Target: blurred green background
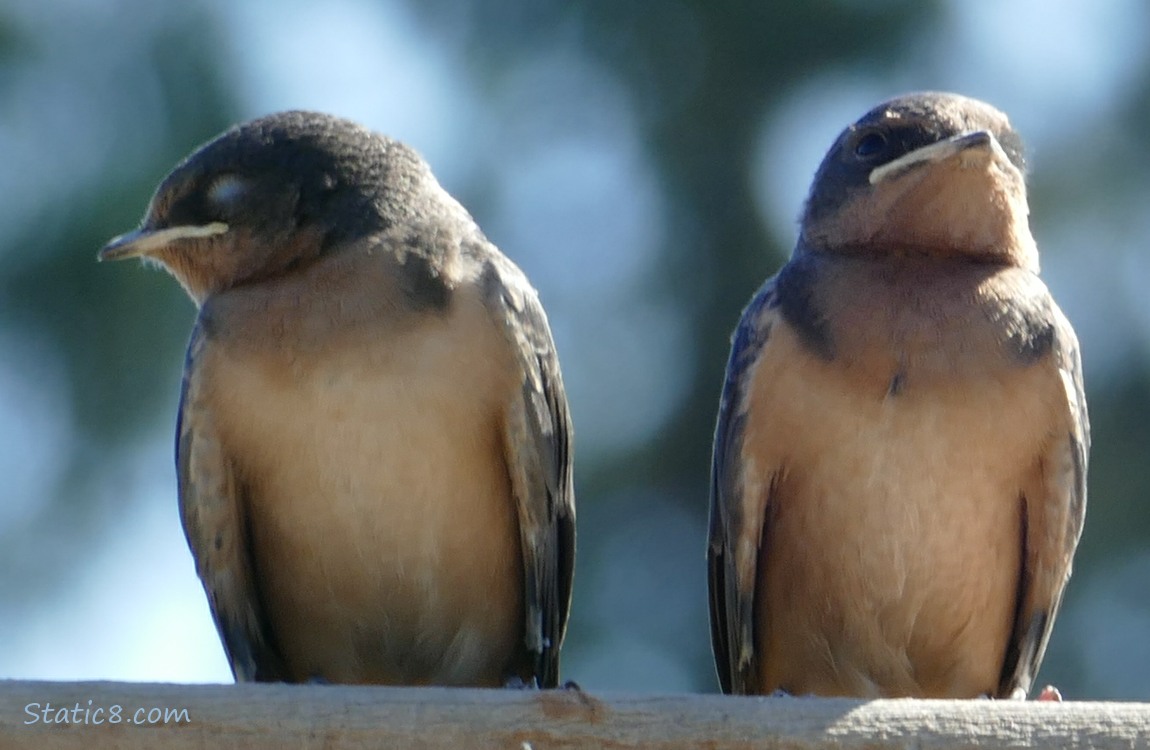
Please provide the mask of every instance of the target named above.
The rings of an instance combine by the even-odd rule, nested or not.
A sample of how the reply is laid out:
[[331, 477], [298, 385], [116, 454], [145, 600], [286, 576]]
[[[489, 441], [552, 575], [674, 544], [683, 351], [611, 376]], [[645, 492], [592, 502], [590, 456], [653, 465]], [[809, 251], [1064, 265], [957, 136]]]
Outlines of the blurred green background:
[[230, 677], [178, 524], [171, 447], [183, 347], [195, 311], [175, 282], [152, 269], [94, 263], [101, 243], [138, 223], [154, 184], [187, 152], [233, 122], [280, 109], [308, 107], [348, 116], [415, 145], [497, 245], [522, 266], [540, 290], [558, 343], [575, 422], [579, 558], [564, 674], [591, 690], [714, 691], [705, 601], [704, 546], [710, 440], [729, 337], [743, 303], [789, 253], [804, 193], [822, 154], [842, 127], [883, 98], [914, 89], [947, 89], [986, 99], [1007, 112], [1030, 145], [1032, 225], [1043, 253], [1044, 276], [1082, 340], [1094, 435], [1087, 524], [1076, 567], [1040, 680], [1058, 684], [1069, 698], [1150, 698], [1150, 473], [1150, 252], [1150, 6], [1137, 0], [1083, 2], [916, 0], [778, 2], [448, 0], [206, 0], [167, 4], [144, 0], [10, 0], [0, 7], [0, 491], [0, 677], [226, 682]]

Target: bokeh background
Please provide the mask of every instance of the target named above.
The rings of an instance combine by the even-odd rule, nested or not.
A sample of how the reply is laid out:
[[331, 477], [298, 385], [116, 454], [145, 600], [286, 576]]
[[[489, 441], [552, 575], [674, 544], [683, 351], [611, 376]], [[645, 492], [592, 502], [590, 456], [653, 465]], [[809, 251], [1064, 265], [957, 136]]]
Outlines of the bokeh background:
[[233, 122], [283, 108], [313, 108], [348, 116], [416, 146], [498, 246], [523, 267], [541, 292], [558, 342], [576, 427], [579, 558], [564, 674], [591, 690], [716, 691], [707, 636], [704, 547], [710, 439], [729, 335], [744, 302], [788, 254], [809, 178], [839, 129], [881, 99], [916, 88], [950, 89], [986, 99], [1008, 112], [1030, 147], [1033, 228], [1043, 253], [1044, 277], [1081, 335], [1094, 434], [1088, 519], [1076, 567], [1041, 677], [1074, 698], [1150, 699], [1150, 300], [1150, 38], [1150, 6], [1140, 0], [920, 0], [764, 2], [521, 0], [200, 0], [5, 0], [0, 18], [0, 677], [194, 682], [231, 680], [178, 524], [171, 445], [183, 348], [195, 311], [176, 284], [162, 273], [129, 265], [97, 266], [94, 255], [104, 240], [137, 224], [153, 186], [180, 157]]

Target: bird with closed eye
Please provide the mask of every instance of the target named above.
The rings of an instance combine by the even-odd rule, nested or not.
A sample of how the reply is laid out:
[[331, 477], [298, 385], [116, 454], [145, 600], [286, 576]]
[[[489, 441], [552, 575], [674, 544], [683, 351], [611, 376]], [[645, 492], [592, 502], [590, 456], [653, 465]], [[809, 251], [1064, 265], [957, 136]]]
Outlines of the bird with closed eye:
[[183, 527], [236, 680], [424, 685], [556, 685], [570, 601], [575, 531], [570, 418], [554, 343], [538, 296], [521, 271], [486, 239], [467, 212], [441, 188], [422, 159], [408, 147], [344, 119], [311, 112], [284, 112], [238, 125], [192, 153], [160, 183], [139, 228], [108, 243], [100, 259], [146, 258], [171, 272], [198, 308], [186, 358], [177, 434], [178, 495]]

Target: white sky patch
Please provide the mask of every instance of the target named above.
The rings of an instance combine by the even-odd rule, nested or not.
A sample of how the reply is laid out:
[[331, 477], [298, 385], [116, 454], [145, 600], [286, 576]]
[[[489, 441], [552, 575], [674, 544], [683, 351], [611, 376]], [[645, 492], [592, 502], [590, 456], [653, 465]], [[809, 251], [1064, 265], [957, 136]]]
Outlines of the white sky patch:
[[653, 302], [643, 288], [658, 261], [664, 216], [657, 184], [637, 138], [629, 100], [609, 73], [568, 51], [551, 51], [524, 61], [501, 80], [485, 134], [486, 174], [495, 186], [483, 223], [489, 236], [522, 267], [539, 290], [555, 334], [580, 444], [609, 454], [648, 438], [670, 415], [688, 385], [681, 362], [687, 347], [681, 316], [670, 304]]
[[317, 4], [296, 0], [252, 0], [248, 2], [217, 2], [218, 11], [232, 35], [232, 48], [240, 66], [231, 72], [248, 118], [288, 109], [310, 109], [346, 117], [408, 144], [420, 151], [446, 186], [463, 180], [455, 170], [471, 169], [471, 161], [460, 154], [467, 146], [466, 133], [473, 110], [469, 87], [458, 82], [463, 75], [444, 47], [419, 26], [404, 3], [339, 0]]
[[80, 570], [50, 598], [39, 600], [32, 611], [6, 625], [3, 649], [3, 678], [188, 682], [229, 682], [233, 681], [180, 525], [169, 435], [152, 435], [148, 445], [133, 451], [135, 470], [116, 475], [116, 480], [130, 479], [116, 491], [127, 500], [118, 524], [109, 524], [90, 565]]
[[[565, 663], [578, 665], [569, 671], [575, 681], [604, 690], [657, 691], [667, 694], [699, 690], [697, 674], [691, 665], [710, 660], [706, 606], [707, 594], [703, 555], [683, 555], [681, 550], [699, 547], [701, 529], [681, 496], [670, 501], [658, 492], [635, 487], [619, 491], [627, 494], [626, 503], [613, 495], [586, 511], [602, 534], [582, 541], [584, 553], [612, 563], [587, 569], [577, 595], [587, 600], [576, 608], [564, 651]], [[592, 634], [592, 641], [583, 641], [584, 633]]]
[[0, 329], [0, 418], [0, 529], [16, 528], [37, 512], [53, 490], [61, 467], [59, 456], [70, 453], [73, 431], [64, 365], [51, 349], [37, 345], [36, 339], [16, 336]]
[[945, 11], [922, 37], [919, 52], [925, 59], [925, 68], [937, 75], [936, 87], [948, 88], [984, 99], [1005, 110], [1026, 140], [1044, 144], [1079, 135], [1073, 123], [1104, 118], [1122, 98], [1118, 95], [1136, 82], [1150, 48], [1150, 5], [1138, 0], [1073, 0], [1053, 4], [1042, 0], [950, 0]]
[[1103, 699], [1150, 700], [1150, 688], [1145, 677], [1146, 666], [1150, 661], [1150, 556], [1143, 553], [1113, 563], [1106, 569], [1100, 569], [1088, 580], [1072, 580], [1070, 596], [1056, 624], [1052, 647], [1073, 655], [1084, 672], [1083, 682], [1090, 695]]
[[[8, 0], [4, 6], [4, 20], [11, 23], [16, 33], [31, 39], [30, 55], [18, 50], [3, 72], [3, 106], [0, 110], [0, 151], [5, 157], [0, 177], [0, 254], [33, 254], [36, 249], [5, 243], [14, 230], [27, 229], [27, 221], [44, 207], [47, 195], [54, 197], [56, 211], [67, 211], [70, 195], [92, 183], [105, 184], [110, 175], [124, 174], [154, 158], [160, 145], [156, 126], [165, 102], [157, 73], [139, 61], [147, 57], [148, 30], [122, 34], [125, 8], [114, 2], [39, 2], [35, 0]], [[131, 24], [143, 30], [162, 26], [182, 11], [173, 5], [136, 3], [131, 12]], [[55, 227], [47, 226], [42, 236], [51, 237]]]
[[1124, 223], [1121, 211], [1111, 207], [1104, 215], [1093, 212], [1067, 218], [1042, 233], [1042, 277], [1075, 329], [1081, 344], [1087, 384], [1091, 383], [1094, 375], [1104, 376], [1123, 367], [1130, 356], [1138, 351], [1150, 351], [1150, 310], [1142, 285], [1150, 269], [1144, 241], [1121, 229]]

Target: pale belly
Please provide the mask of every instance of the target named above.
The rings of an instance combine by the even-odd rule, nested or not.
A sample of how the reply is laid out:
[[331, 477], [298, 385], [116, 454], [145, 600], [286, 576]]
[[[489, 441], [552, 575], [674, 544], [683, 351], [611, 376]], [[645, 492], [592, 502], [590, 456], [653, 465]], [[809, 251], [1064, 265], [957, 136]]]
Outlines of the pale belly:
[[308, 369], [275, 359], [234, 361], [220, 355], [212, 364], [232, 387], [217, 395], [222, 437], [246, 489], [251, 544], [263, 607], [292, 679], [413, 684], [498, 684], [508, 677], [523, 648], [523, 578], [517, 516], [505, 463], [501, 424], [507, 372], [475, 338], [487, 333], [458, 327], [423, 331], [321, 357]]
[[747, 472], [754, 474], [753, 456], [779, 456], [780, 469], [767, 501], [756, 597], [758, 670], [765, 688], [830, 695], [971, 697], [996, 690], [1014, 618], [1023, 544], [1021, 491], [1037, 470], [1050, 411], [1035, 383], [1035, 373], [1021, 368], [983, 377], [924, 383], [910, 379], [898, 396], [886, 393], [881, 380], [872, 388], [860, 387], [859, 377], [827, 366], [795, 367], [777, 356], [758, 377], [765, 386], [756, 398], [771, 400], [761, 424], [748, 425], [745, 454], [752, 459]]

